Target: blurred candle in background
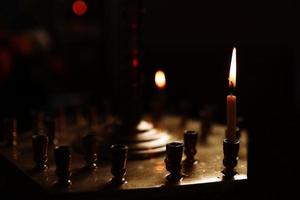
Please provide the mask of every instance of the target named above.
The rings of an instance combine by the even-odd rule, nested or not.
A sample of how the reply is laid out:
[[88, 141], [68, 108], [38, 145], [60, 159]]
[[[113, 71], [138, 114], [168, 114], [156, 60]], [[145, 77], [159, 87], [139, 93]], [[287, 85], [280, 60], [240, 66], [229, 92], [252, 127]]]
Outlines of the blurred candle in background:
[[165, 89], [166, 85], [166, 79], [165, 74], [162, 70], [158, 70], [155, 74], [155, 83], [157, 87], [160, 91], [163, 91]]
[[154, 123], [158, 124], [157, 123], [161, 118], [163, 111], [164, 113], [166, 97], [165, 91], [166, 85], [166, 78], [165, 74], [162, 70], [158, 70], [155, 74], [154, 80], [156, 87], [158, 90], [157, 92], [157, 96], [154, 101], [153, 119]]

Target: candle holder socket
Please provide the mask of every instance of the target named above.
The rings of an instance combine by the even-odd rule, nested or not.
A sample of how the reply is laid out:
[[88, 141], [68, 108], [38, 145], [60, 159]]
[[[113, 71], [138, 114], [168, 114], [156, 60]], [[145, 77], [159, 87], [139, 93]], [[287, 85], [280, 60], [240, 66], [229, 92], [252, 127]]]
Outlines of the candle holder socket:
[[186, 156], [186, 159], [184, 160], [184, 164], [189, 165], [193, 165], [197, 163], [197, 160], [193, 157], [196, 155], [197, 151], [196, 146], [198, 137], [198, 133], [194, 131], [186, 131], [188, 130], [184, 131], [184, 152]]
[[118, 185], [120, 185], [126, 182], [126, 180], [124, 177], [124, 176], [126, 173], [127, 156], [128, 152], [128, 148], [126, 145], [116, 144], [111, 146], [111, 160], [112, 164], [111, 168], [111, 172], [113, 176], [111, 183]]
[[34, 153], [33, 158], [36, 164], [35, 169], [40, 170], [45, 170], [47, 167], [48, 155], [47, 157], [48, 145], [48, 137], [45, 135], [33, 135], [32, 137], [32, 141], [33, 155]]
[[223, 144], [223, 151], [224, 155], [223, 162], [224, 168], [222, 172], [226, 178], [231, 178], [238, 173], [237, 172], [235, 169], [238, 163], [238, 156], [240, 144], [240, 142], [238, 139], [234, 141], [230, 141], [226, 139], [224, 139]]
[[82, 144], [84, 153], [84, 158], [86, 162], [86, 167], [89, 169], [96, 169], [97, 167], [98, 154], [97, 153], [98, 149], [97, 138], [95, 134], [89, 134], [85, 136], [84, 136], [82, 140]]
[[71, 150], [69, 146], [59, 146], [54, 149], [54, 153], [56, 166], [56, 174], [58, 178], [58, 180], [57, 184], [63, 186], [68, 186], [72, 183], [70, 179], [72, 173], [71, 170]]
[[182, 167], [181, 163], [183, 151], [183, 146], [184, 146], [182, 142], [171, 142], [166, 145], [166, 156], [165, 160], [166, 168], [170, 173], [171, 174], [167, 175], [166, 179], [171, 182], [179, 182], [183, 177], [182, 173], [181, 172]]

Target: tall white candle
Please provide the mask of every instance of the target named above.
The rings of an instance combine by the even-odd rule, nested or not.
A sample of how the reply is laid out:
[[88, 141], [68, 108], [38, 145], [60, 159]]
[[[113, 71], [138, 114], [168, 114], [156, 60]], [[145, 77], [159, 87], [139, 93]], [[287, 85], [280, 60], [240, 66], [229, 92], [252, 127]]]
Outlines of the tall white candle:
[[233, 93], [234, 90], [236, 86], [236, 48], [234, 48], [232, 54], [232, 56], [230, 68], [229, 79], [228, 77], [229, 83], [230, 93], [227, 97], [227, 124], [226, 139], [230, 141], [235, 141], [236, 137], [236, 101], [237, 101], [236, 97]]

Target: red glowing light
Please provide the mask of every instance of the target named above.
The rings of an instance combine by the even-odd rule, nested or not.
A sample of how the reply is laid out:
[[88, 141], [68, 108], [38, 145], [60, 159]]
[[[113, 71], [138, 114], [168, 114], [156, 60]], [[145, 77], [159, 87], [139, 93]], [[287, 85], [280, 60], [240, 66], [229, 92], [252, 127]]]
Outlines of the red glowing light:
[[139, 64], [139, 62], [138, 58], [133, 58], [132, 63], [133, 68], [137, 68]]
[[80, 0], [77, 0], [73, 3], [72, 8], [73, 12], [77, 15], [80, 16], [84, 15], [87, 11], [87, 5], [84, 1]]

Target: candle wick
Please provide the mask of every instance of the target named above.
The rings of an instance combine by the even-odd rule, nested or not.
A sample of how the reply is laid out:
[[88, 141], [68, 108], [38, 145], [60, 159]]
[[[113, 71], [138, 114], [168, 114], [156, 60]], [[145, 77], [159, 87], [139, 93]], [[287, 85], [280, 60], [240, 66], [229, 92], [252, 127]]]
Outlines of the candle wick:
[[232, 96], [233, 95], [235, 90], [234, 85], [232, 81], [229, 81], [229, 92]]

